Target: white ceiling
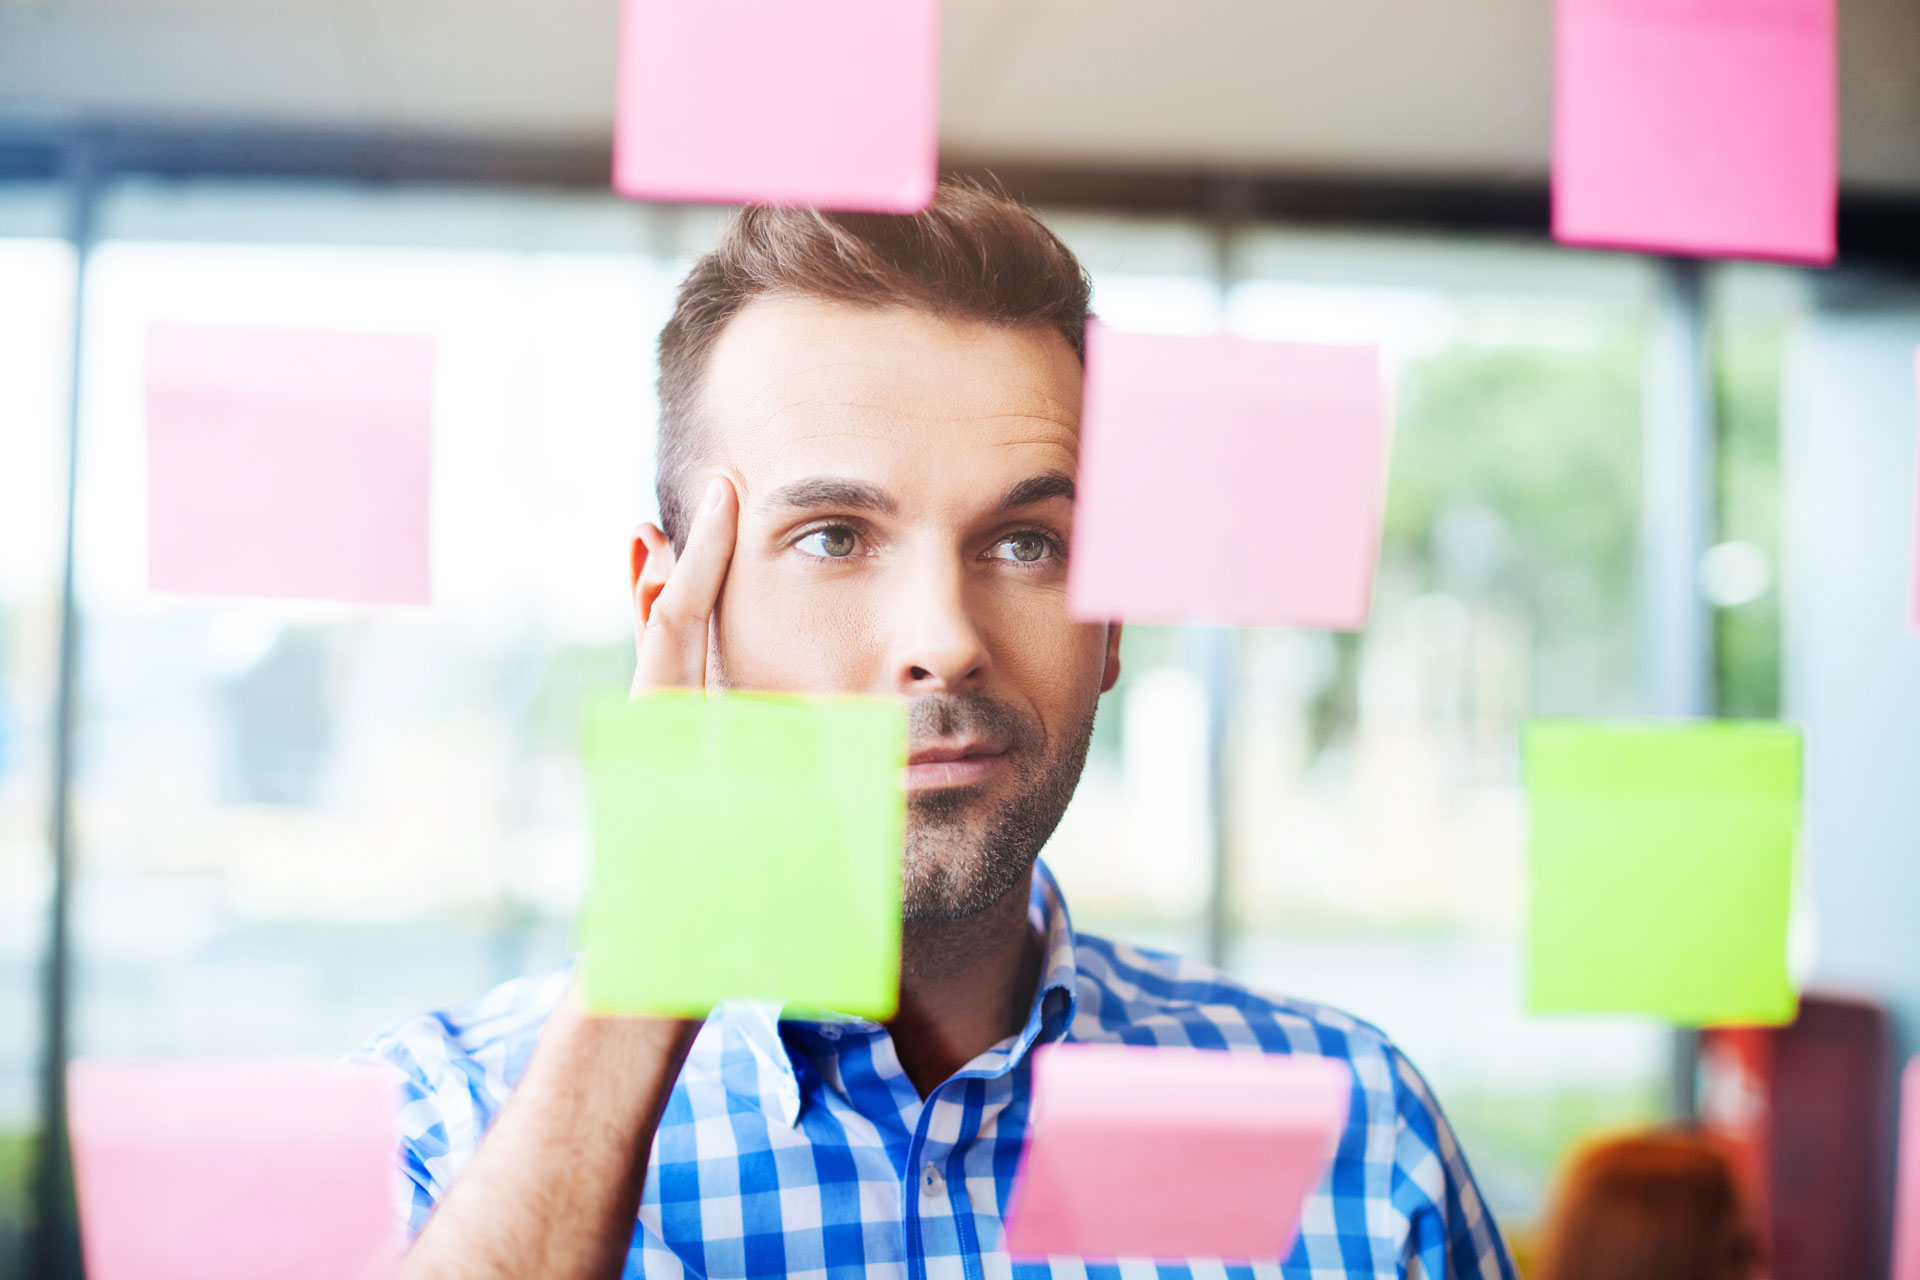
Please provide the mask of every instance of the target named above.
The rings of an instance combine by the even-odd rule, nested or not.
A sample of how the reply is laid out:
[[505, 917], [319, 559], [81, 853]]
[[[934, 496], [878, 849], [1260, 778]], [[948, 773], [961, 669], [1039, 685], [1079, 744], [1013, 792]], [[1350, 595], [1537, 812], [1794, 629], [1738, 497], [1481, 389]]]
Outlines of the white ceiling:
[[[951, 162], [1067, 164], [1536, 181], [1546, 172], [1549, 124], [1551, 0], [947, 0], [942, 145]], [[606, 135], [613, 92], [616, 0], [0, 0], [0, 114], [47, 109], [439, 131], [576, 142]], [[1843, 176], [1855, 189], [1920, 192], [1920, 0], [1842, 0]]]

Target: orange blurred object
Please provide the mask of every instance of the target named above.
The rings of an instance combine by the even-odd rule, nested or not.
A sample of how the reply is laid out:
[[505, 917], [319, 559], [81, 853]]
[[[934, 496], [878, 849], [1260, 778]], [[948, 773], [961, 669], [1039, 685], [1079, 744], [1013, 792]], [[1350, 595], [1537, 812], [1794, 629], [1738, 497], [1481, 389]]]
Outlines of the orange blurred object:
[[1539, 1259], [1538, 1280], [1754, 1280], [1762, 1274], [1759, 1236], [1729, 1156], [1713, 1140], [1680, 1133], [1653, 1133], [1604, 1141], [1585, 1150], [1570, 1167], [1557, 1197]]

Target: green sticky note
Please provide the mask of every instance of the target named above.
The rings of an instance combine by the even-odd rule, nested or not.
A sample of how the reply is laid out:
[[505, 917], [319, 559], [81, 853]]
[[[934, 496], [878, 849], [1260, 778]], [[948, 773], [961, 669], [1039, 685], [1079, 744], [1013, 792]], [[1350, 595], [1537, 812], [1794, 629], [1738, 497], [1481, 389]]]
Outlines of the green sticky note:
[[592, 884], [585, 912], [584, 1002], [594, 1012], [702, 1014], [723, 1000], [771, 1000], [881, 1020], [896, 1011], [899, 978], [906, 724], [900, 704], [872, 699], [810, 699], [668, 691], [588, 706], [582, 735], [595, 849]]
[[1524, 754], [1531, 824], [1527, 1007], [1533, 1012], [1623, 1012], [1647, 1014], [1678, 1025], [1779, 1024], [1791, 1021], [1798, 1005], [1787, 967], [1788, 916], [1801, 813], [1801, 737], [1793, 727], [1760, 723], [1631, 724], [1535, 722], [1524, 733]]

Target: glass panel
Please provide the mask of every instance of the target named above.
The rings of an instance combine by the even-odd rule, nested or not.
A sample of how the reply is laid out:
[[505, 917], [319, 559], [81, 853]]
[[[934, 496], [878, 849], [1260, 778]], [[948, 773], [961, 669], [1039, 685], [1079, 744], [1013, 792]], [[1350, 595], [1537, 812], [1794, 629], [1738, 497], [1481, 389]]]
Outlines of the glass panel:
[[[1077, 927], [1187, 954], [1205, 952], [1204, 916], [1211, 877], [1211, 826], [1207, 766], [1207, 712], [1204, 686], [1190, 659], [1191, 643], [1179, 628], [1131, 624], [1123, 634], [1122, 679], [1101, 705], [1085, 772], [1070, 809], [1044, 854], [1068, 896]], [[1093, 309], [1103, 322], [1130, 330], [1187, 335], [1215, 332], [1222, 324], [1222, 299], [1212, 271], [1213, 242], [1204, 229], [1184, 221], [1077, 214], [1047, 215], [1048, 223], [1074, 251], [1093, 280]]]
[[1253, 983], [1336, 1005], [1385, 1028], [1431, 1080], [1453, 1118], [1494, 1208], [1518, 1227], [1536, 1212], [1550, 1171], [1567, 1144], [1598, 1124], [1655, 1119], [1663, 1106], [1670, 1038], [1657, 1028], [1625, 1019], [1530, 1019], [1521, 1014], [1524, 804], [1517, 731], [1528, 716], [1633, 714], [1639, 704], [1635, 658], [1643, 267], [1624, 258], [1617, 269], [1525, 248], [1333, 234], [1318, 254], [1304, 233], [1257, 236], [1245, 257], [1267, 270], [1233, 289], [1229, 314], [1238, 332], [1291, 340], [1380, 342], [1398, 402], [1384, 543], [1370, 626], [1358, 636], [1256, 630], [1242, 635], [1229, 828], [1238, 926], [1232, 966]]
[[[1228, 768], [1232, 925], [1228, 967], [1259, 988], [1336, 1005], [1385, 1027], [1434, 1081], [1498, 1210], [1524, 1229], [1566, 1145], [1600, 1125], [1658, 1119], [1663, 1109], [1671, 1038], [1661, 1029], [1627, 1019], [1534, 1020], [1520, 1013], [1524, 808], [1517, 730], [1528, 716], [1632, 714], [1640, 708], [1636, 662], [1641, 332], [1654, 278], [1644, 261], [1497, 241], [1272, 229], [1236, 236], [1224, 254], [1196, 224], [1073, 216], [1052, 220], [1094, 275], [1096, 312], [1120, 326], [1174, 334], [1230, 330], [1277, 340], [1379, 342], [1395, 387], [1395, 437], [1386, 534], [1371, 626], [1359, 637], [1277, 629], [1240, 632]], [[1067, 886], [1082, 926], [1199, 954], [1209, 877], [1205, 691], [1193, 635], [1144, 626], [1127, 632], [1124, 681], [1104, 705], [1085, 780], [1047, 855]], [[1236, 275], [1223, 300], [1216, 274], [1224, 258]]]
[[[395, 241], [413, 240], [426, 207], [448, 243], [564, 241], [584, 217], [539, 201], [359, 198], [331, 225], [328, 201], [277, 188], [252, 194], [233, 215], [241, 230], [273, 227], [273, 200], [319, 244], [221, 243], [222, 201], [200, 192], [168, 209], [168, 230], [202, 242], [113, 239], [100, 248], [92, 281], [80, 524], [81, 591], [89, 626], [83, 681], [88, 719], [75, 797], [86, 866], [78, 899], [77, 1049], [80, 1053], [341, 1055], [398, 1015], [461, 1000], [502, 979], [556, 962], [567, 950], [587, 849], [575, 748], [576, 705], [587, 690], [623, 686], [632, 669], [625, 538], [651, 508], [652, 354], [673, 281], [643, 255], [554, 249], [373, 247], [385, 211]], [[167, 596], [147, 590], [142, 367], [145, 329], [155, 322], [422, 333], [437, 341], [432, 534], [433, 608], [388, 610]], [[156, 216], [138, 192], [108, 220], [123, 233]]]

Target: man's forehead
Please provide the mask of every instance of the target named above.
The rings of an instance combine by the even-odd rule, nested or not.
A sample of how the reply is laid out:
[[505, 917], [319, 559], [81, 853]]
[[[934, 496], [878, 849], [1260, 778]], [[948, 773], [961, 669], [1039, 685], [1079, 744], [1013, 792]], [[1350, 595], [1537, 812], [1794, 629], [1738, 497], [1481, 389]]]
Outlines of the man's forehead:
[[968, 458], [983, 466], [991, 454], [1008, 454], [1001, 466], [1071, 468], [1077, 447], [1081, 378], [1079, 362], [1062, 336], [1052, 329], [1016, 329], [969, 321], [955, 321], [900, 307], [863, 307], [799, 298], [756, 300], [735, 317], [717, 343], [703, 385], [703, 418], [713, 460], [740, 472], [746, 480], [779, 483], [771, 471], [791, 475], [906, 451], [952, 463]]

